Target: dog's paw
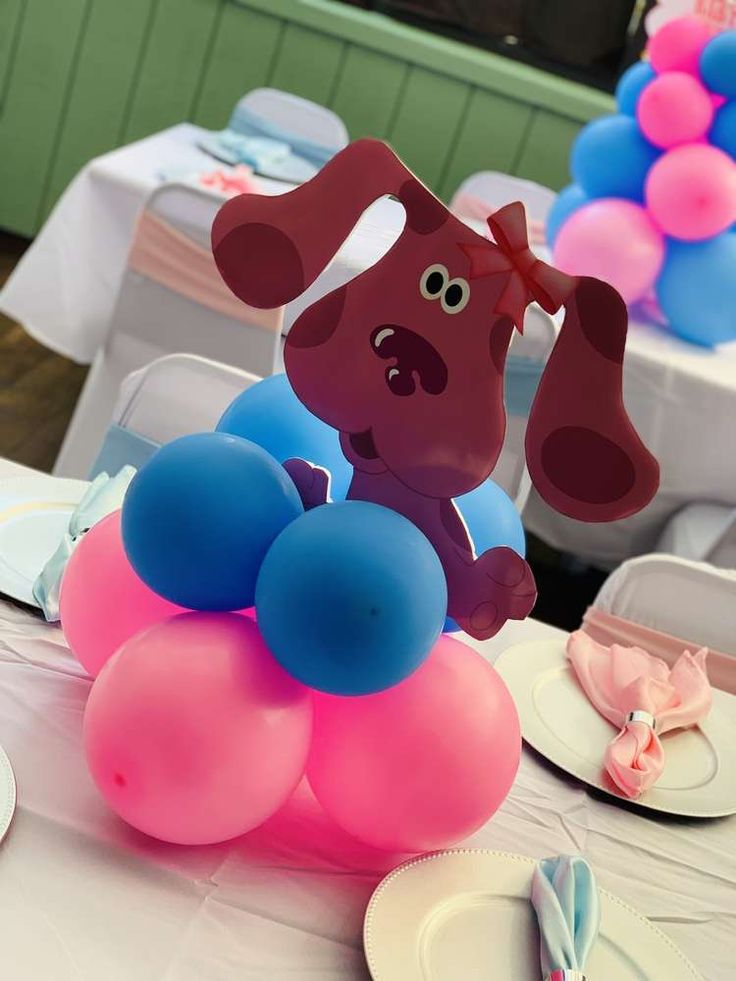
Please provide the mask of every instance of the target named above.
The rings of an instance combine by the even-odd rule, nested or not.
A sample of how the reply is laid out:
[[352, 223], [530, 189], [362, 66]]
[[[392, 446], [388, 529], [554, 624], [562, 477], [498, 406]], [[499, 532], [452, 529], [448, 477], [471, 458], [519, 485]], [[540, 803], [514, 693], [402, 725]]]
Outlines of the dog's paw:
[[297, 488], [305, 510], [309, 510], [329, 502], [330, 473], [325, 469], [311, 464], [304, 460], [297, 458], [292, 458], [284, 462], [284, 468], [291, 478]]

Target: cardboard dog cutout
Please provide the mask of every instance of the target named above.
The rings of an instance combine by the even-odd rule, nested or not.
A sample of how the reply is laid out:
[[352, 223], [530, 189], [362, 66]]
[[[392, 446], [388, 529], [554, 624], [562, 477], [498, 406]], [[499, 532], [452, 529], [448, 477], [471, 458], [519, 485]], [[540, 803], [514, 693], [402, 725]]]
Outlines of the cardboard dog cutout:
[[[613, 288], [595, 279], [570, 277], [539, 261], [529, 249], [524, 209], [520, 203], [508, 205], [487, 219], [493, 242], [477, 234], [451, 214], [382, 141], [360, 140], [346, 147], [309, 182], [282, 196], [242, 195], [224, 204], [212, 227], [214, 258], [227, 285], [246, 303], [261, 308], [280, 306], [301, 295], [327, 266], [366, 208], [384, 194], [396, 195], [406, 211], [406, 225], [399, 239], [376, 264], [311, 306], [295, 322], [285, 344], [285, 365], [293, 390], [309, 410], [339, 432], [343, 452], [355, 471], [347, 498], [374, 502], [398, 511], [418, 526], [435, 546], [448, 580], [448, 611], [467, 632], [480, 640], [494, 635], [508, 618], [524, 619], [537, 596], [530, 568], [513, 550], [501, 546], [476, 557], [468, 532], [452, 499], [475, 488], [493, 472], [506, 433], [502, 383], [506, 356], [514, 328], [522, 330], [525, 307], [534, 299], [549, 313], [565, 307], [564, 323], [533, 402], [526, 435], [526, 456], [532, 481], [543, 498], [558, 511], [583, 521], [610, 521], [638, 512], [653, 496], [658, 485], [658, 464], [641, 442], [624, 410], [621, 385], [628, 312]], [[329, 483], [326, 472], [303, 461], [286, 462], [307, 507], [326, 503]]]

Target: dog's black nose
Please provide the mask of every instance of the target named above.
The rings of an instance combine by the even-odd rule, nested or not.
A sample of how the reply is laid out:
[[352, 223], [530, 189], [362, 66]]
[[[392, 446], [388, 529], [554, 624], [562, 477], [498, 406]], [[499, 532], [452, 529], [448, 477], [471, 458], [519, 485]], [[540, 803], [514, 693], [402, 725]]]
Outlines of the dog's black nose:
[[422, 389], [429, 394], [438, 395], [446, 389], [448, 373], [445, 362], [431, 343], [410, 329], [394, 325], [385, 325], [375, 329], [371, 336], [371, 346], [378, 357], [385, 360], [392, 359], [395, 363], [387, 368], [385, 374], [387, 384], [392, 393], [399, 396], [408, 396], [415, 392], [417, 378]]

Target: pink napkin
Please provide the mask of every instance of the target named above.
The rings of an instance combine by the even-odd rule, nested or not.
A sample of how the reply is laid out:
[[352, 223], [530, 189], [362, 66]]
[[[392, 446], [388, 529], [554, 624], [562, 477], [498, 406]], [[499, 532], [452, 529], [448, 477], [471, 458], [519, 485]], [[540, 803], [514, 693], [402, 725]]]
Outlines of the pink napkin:
[[253, 176], [253, 170], [242, 163], [229, 170], [221, 169], [199, 175], [199, 180], [202, 185], [223, 194], [228, 197], [233, 197], [243, 193], [261, 193], [257, 180]]
[[[654, 784], [664, 770], [664, 753], [659, 735], [676, 728], [692, 726], [708, 714], [713, 699], [705, 667], [707, 649], [703, 648], [693, 655], [686, 649], [671, 668], [662, 660], [637, 647], [626, 647], [615, 644], [609, 648], [596, 642], [580, 629], [571, 635], [567, 644], [567, 655], [588, 698], [602, 715], [621, 730], [605, 751], [604, 765], [618, 788], [629, 798], [637, 798]], [[629, 712], [646, 712], [655, 719], [654, 729], [645, 721], [626, 721]]]

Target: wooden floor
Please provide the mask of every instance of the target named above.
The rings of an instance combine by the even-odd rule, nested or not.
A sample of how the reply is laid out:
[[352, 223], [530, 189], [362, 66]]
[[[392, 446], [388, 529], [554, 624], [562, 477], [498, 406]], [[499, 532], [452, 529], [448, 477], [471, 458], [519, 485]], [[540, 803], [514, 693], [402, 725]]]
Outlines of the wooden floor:
[[[15, 322], [0, 314], [0, 456], [46, 471], [51, 470], [88, 369], [55, 354], [35, 341]], [[0, 284], [5, 281], [28, 244], [25, 240], [0, 231]]]

